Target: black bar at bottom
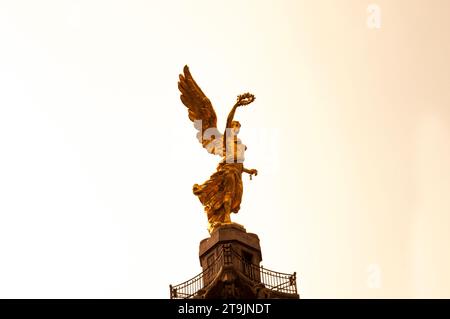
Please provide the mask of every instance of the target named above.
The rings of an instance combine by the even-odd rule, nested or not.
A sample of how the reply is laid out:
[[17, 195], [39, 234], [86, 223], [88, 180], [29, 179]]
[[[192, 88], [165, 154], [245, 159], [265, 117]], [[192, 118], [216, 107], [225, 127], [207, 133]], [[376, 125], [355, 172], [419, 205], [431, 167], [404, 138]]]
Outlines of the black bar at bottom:
[[123, 300], [116, 299], [100, 300], [46, 300], [0, 300], [3, 311], [12, 310], [15, 315], [19, 315], [25, 312], [35, 315], [55, 315], [59, 317], [67, 315], [76, 316], [97, 315], [110, 315], [127, 318], [131, 316], [138, 318], [225, 318], [294, 318], [309, 314], [318, 315], [331, 315], [342, 314], [347, 317], [354, 315], [360, 318], [370, 315], [386, 316], [398, 313], [403, 316], [409, 313], [416, 315], [429, 315], [433, 312], [440, 311], [448, 315], [450, 304], [449, 300], [365, 300], [361, 299], [355, 300], [314, 300], [310, 299], [290, 300], [277, 300], [273, 299], [240, 301], [216, 300], [178, 300], [158, 299], [146, 300], [142, 299], [134, 300], [129, 299]]

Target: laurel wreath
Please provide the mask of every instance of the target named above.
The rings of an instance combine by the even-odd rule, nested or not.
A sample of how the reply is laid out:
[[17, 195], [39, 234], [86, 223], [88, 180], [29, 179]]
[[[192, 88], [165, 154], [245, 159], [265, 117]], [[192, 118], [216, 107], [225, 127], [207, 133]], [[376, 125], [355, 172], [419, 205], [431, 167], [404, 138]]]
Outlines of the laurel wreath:
[[251, 103], [256, 99], [254, 95], [248, 92], [237, 96], [237, 105], [241, 106], [250, 104]]

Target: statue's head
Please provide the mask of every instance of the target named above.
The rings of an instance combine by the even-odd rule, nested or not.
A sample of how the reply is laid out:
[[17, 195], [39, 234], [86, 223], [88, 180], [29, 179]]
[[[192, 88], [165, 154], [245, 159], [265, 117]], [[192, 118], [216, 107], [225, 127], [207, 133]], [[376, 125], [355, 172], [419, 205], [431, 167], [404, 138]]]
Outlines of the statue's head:
[[237, 121], [232, 121], [231, 124], [231, 129], [233, 130], [234, 134], [238, 134], [240, 130], [241, 124]]

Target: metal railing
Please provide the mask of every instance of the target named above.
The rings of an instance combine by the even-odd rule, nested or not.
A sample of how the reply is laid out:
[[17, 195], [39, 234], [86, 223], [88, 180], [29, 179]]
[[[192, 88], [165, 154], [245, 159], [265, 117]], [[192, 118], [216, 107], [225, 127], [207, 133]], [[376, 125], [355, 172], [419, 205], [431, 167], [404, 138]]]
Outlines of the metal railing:
[[284, 293], [297, 294], [296, 275], [296, 271], [292, 274], [283, 273], [270, 270], [263, 267], [248, 262], [239, 254], [233, 250], [232, 251], [233, 254], [239, 262], [241, 270], [246, 277], [254, 281], [263, 283], [266, 288], [276, 291]]
[[193, 298], [198, 291], [203, 288], [203, 272], [196, 276], [178, 285], [174, 286], [170, 285], [170, 293], [171, 299], [186, 299]]
[[221, 268], [225, 266], [235, 265], [238, 271], [255, 283], [262, 283], [268, 289], [279, 292], [293, 294], [297, 294], [296, 273], [290, 274], [273, 271], [251, 263], [245, 260], [240, 254], [233, 250], [230, 244], [224, 244], [218, 255], [215, 259], [204, 271], [192, 278], [180, 284], [174, 286], [170, 285], [170, 299], [186, 299], [193, 298], [200, 293], [202, 289], [206, 288], [215, 278], [216, 274], [220, 272]]

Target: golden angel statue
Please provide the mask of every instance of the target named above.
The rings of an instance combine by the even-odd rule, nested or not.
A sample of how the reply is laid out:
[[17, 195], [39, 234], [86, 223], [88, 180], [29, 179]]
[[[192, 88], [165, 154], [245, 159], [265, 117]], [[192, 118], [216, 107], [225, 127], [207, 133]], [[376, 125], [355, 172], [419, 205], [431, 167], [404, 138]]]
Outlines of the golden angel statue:
[[236, 104], [232, 108], [228, 116], [225, 130], [223, 134], [217, 129], [217, 118], [212, 104], [194, 80], [187, 65], [179, 76], [178, 87], [181, 93], [181, 101], [188, 109], [188, 116], [198, 131], [197, 138], [208, 152], [222, 157], [216, 171], [207, 181], [200, 185], [194, 184], [193, 191], [203, 205], [208, 219], [210, 233], [222, 224], [231, 224], [230, 214], [239, 212], [243, 191], [242, 172], [249, 174], [251, 179], [252, 175], [257, 175], [257, 169], [248, 169], [243, 166], [244, 153], [247, 148], [237, 137], [241, 125], [238, 121], [234, 121], [235, 112], [238, 107], [250, 104], [255, 100], [254, 94], [246, 93], [238, 96]]

